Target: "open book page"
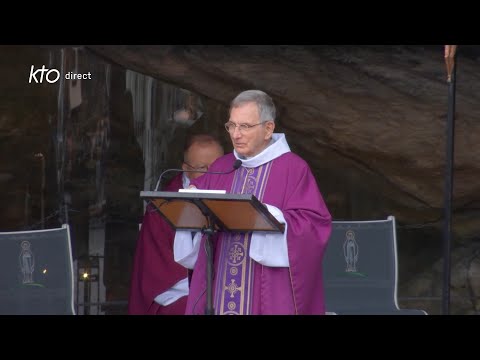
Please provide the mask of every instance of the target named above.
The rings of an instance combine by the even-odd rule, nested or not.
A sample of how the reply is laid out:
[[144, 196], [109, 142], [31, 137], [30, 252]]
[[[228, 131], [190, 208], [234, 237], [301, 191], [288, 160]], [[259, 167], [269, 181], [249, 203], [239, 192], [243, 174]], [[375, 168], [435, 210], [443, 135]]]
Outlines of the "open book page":
[[190, 188], [186, 189], [179, 189], [179, 192], [188, 193], [199, 193], [222, 194], [226, 194], [226, 190], [206, 190], [194, 188]]

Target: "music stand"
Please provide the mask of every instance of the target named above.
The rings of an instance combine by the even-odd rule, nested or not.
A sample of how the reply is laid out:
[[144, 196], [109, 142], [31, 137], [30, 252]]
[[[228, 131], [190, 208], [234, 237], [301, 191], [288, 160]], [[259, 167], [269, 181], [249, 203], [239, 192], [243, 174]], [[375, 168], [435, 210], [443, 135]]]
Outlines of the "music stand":
[[212, 286], [213, 278], [213, 271], [212, 236], [217, 231], [240, 232], [260, 231], [284, 233], [284, 227], [253, 194], [226, 194], [204, 193], [200, 192], [189, 192], [141, 191], [140, 197], [152, 203], [167, 222], [176, 230], [201, 231], [206, 237], [207, 269], [206, 273], [207, 279], [207, 301], [205, 315], [214, 315]]

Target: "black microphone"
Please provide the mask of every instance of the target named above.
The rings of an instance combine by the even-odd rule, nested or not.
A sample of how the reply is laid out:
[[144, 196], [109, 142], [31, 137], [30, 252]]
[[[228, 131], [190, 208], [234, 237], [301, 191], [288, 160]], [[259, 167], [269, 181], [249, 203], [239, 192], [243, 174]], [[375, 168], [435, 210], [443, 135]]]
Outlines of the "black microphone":
[[166, 173], [173, 172], [195, 172], [199, 173], [218, 174], [229, 174], [236, 170], [242, 165], [242, 161], [238, 159], [233, 163], [233, 165], [232, 169], [226, 172], [219, 172], [207, 171], [193, 170], [173, 169], [168, 169], [162, 172], [157, 183], [155, 190], [156, 192], [160, 185], [163, 177]]

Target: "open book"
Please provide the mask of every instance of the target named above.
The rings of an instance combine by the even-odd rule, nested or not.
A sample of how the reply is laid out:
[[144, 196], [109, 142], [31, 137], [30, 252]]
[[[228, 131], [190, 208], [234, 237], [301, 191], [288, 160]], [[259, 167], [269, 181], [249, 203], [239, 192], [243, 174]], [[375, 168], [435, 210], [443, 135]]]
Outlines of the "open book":
[[226, 190], [205, 190], [194, 188], [189, 188], [187, 189], [179, 189], [178, 193], [179, 192], [188, 193], [202, 193], [219, 194], [226, 194]]

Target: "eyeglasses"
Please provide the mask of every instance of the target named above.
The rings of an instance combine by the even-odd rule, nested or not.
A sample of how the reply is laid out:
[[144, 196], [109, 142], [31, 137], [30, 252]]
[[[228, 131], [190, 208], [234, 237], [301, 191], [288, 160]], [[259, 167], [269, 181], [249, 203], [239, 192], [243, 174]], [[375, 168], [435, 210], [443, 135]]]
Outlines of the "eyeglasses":
[[225, 124], [225, 128], [227, 131], [228, 132], [234, 132], [235, 128], [239, 127], [238, 128], [240, 132], [246, 132], [250, 130], [252, 128], [259, 125], [265, 124], [267, 122], [262, 122], [255, 124], [252, 125], [244, 123], [242, 124], [238, 124], [238, 125], [232, 122], [228, 122], [226, 123]]
[[200, 171], [208, 171], [208, 166], [205, 166], [195, 167], [191, 165], [184, 161], [184, 164], [188, 166], [191, 170]]

